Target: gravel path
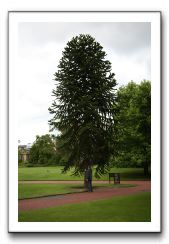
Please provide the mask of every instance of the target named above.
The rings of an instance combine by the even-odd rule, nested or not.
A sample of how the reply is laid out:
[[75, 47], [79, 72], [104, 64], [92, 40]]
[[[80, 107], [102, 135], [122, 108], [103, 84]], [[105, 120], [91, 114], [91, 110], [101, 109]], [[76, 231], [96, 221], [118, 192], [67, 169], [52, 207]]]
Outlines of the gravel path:
[[[66, 180], [68, 181], [60, 180], [39, 180], [33, 181], [35, 180], [28, 181], [24, 180], [26, 181], [19, 181], [19, 183], [26, 184], [79, 184], [79, 183], [83, 184], [83, 181], [77, 180]], [[101, 184], [103, 184], [105, 183], [106, 184], [110, 182], [106, 180], [102, 181], [104, 180], [95, 180], [91, 182]], [[113, 182], [112, 180], [111, 182]]]
[[[99, 188], [93, 192], [74, 193], [70, 194], [51, 196], [32, 199], [19, 200], [18, 205], [19, 211], [23, 211], [39, 209], [52, 207], [59, 206], [67, 204], [77, 203], [90, 201], [97, 200], [112, 198], [113, 196], [128, 195], [146, 191], [151, 191], [151, 181], [123, 181], [120, 183], [125, 184], [136, 184], [136, 186], [134, 187], [122, 188], [113, 188], [103, 187]], [[53, 181], [53, 183], [69, 183], [66, 181], [62, 181], [56, 182], [58, 181]], [[81, 182], [82, 184], [82, 181], [71, 181], [71, 183], [77, 183]], [[39, 181], [39, 183], [43, 183], [45, 182]], [[101, 183], [100, 180], [99, 183]]]

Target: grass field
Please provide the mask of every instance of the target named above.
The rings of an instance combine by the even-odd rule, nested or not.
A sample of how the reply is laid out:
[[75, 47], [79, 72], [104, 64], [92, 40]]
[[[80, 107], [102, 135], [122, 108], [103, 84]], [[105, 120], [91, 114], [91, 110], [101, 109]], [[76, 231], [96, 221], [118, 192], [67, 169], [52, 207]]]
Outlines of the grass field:
[[[20, 168], [18, 170], [18, 176], [19, 180], [83, 180], [83, 176], [80, 177], [76, 176], [72, 176], [72, 172], [74, 171], [69, 171], [68, 173], [64, 174], [61, 173], [62, 169], [61, 165], [56, 167], [44, 167]], [[144, 180], [148, 179], [144, 176], [142, 168], [112, 168], [110, 171], [110, 172], [119, 173], [121, 174], [121, 180]], [[108, 180], [108, 174], [105, 175], [98, 179], [100, 180]], [[94, 180], [97, 178], [93, 177], [93, 181]]]
[[44, 209], [21, 212], [19, 213], [19, 217], [18, 221], [21, 222], [151, 222], [151, 193], [146, 192], [135, 195], [123, 196], [112, 197], [114, 198], [104, 200], [94, 201], [76, 204], [72, 204]]
[[[83, 184], [22, 184], [20, 183], [18, 188], [19, 198], [20, 199], [32, 198], [46, 196], [52, 195], [63, 194], [79, 192], [84, 192], [85, 190]], [[118, 185], [100, 184], [93, 184], [93, 189], [95, 190], [96, 188], [105, 186], [110, 187], [132, 187], [136, 185], [132, 184], [122, 184]]]

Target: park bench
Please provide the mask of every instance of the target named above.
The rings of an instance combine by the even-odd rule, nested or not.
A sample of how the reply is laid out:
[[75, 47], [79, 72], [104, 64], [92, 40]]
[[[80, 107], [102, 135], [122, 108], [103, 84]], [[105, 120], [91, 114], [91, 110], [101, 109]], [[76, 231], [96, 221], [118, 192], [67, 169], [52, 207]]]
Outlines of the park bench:
[[109, 173], [109, 183], [110, 185], [111, 177], [115, 178], [114, 179], [114, 184], [120, 184], [120, 173]]

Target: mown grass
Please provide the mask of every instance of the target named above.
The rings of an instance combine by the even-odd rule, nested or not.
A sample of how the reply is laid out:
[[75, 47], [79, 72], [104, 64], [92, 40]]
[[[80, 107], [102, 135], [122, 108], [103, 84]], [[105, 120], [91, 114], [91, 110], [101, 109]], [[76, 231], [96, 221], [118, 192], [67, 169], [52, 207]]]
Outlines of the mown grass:
[[[66, 173], [67, 174], [62, 174], [62, 168], [61, 166], [57, 166], [55, 167], [34, 167], [28, 168], [30, 167], [20, 168], [18, 170], [18, 179], [21, 180], [83, 180], [83, 176], [72, 176], [73, 170]], [[146, 180], [150, 178], [145, 177], [142, 168], [112, 168], [109, 172], [120, 173], [121, 177], [121, 180]], [[108, 173], [104, 175], [100, 178], [99, 179], [95, 178], [94, 173], [93, 171], [93, 180], [108, 180]]]
[[135, 195], [121, 196], [117, 196], [110, 199], [93, 201], [82, 203], [72, 204], [49, 208], [29, 211], [19, 212], [19, 216], [18, 221], [21, 222], [151, 222], [151, 195], [148, 191], [143, 193], [140, 193]]
[[[39, 197], [46, 196], [61, 194], [73, 193], [80, 192], [84, 192], [85, 190], [83, 184], [24, 184], [20, 183], [18, 187], [19, 199], [23, 199]], [[96, 184], [93, 184], [93, 190], [97, 189], [99, 187], [122, 187], [132, 187], [136, 185], [132, 184], [119, 184], [121, 185], [98, 184], [94, 183]]]

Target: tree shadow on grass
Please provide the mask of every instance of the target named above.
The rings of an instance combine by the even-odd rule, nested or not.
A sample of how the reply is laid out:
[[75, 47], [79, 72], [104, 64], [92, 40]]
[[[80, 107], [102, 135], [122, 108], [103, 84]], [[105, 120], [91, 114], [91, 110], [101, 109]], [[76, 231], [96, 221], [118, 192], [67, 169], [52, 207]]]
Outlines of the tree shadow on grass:
[[[93, 190], [96, 190], [102, 188], [125, 188], [138, 186], [135, 184], [114, 184], [110, 183], [112, 184], [97, 185], [99, 186], [95, 185], [93, 185]], [[83, 185], [78, 185], [80, 186], [72, 186], [69, 188], [76, 190], [81, 190], [79, 189], [84, 190], [82, 189], [86, 190], [85, 189]]]
[[120, 173], [120, 176], [121, 180], [151, 180], [151, 173], [148, 174], [150, 175], [145, 176], [144, 173], [140, 172], [134, 173], [130, 172], [132, 173], [125, 172], [127, 173]]

